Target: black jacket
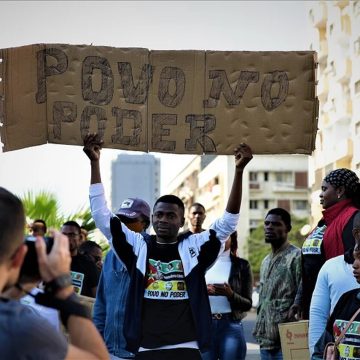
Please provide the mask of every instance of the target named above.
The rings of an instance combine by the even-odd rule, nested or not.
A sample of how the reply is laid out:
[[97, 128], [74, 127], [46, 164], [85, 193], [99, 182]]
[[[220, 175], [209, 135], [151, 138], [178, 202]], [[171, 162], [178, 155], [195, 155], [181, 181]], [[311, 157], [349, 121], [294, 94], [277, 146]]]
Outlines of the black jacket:
[[234, 320], [241, 320], [246, 316], [246, 312], [250, 310], [252, 305], [252, 296], [253, 278], [252, 273], [249, 262], [247, 260], [237, 257], [231, 255], [230, 257], [232, 264], [229, 277], [229, 284], [233, 291], [233, 295], [229, 300], [232, 311], [232, 315]]

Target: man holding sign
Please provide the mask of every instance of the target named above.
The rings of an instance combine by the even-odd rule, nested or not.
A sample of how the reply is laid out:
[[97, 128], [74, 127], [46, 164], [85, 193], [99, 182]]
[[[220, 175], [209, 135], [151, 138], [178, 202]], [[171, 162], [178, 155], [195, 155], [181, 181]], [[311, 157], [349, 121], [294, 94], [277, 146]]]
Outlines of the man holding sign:
[[105, 234], [117, 256], [126, 266], [131, 277], [124, 326], [124, 333], [129, 351], [136, 353], [136, 359], [201, 359], [200, 352], [209, 349], [210, 342], [211, 314], [204, 275], [208, 267], [212, 265], [230, 234], [236, 230], [241, 202], [243, 170], [252, 158], [252, 152], [249, 146], [242, 144], [235, 149], [235, 176], [224, 215], [213, 223], [208, 230], [186, 237], [178, 235], [179, 230], [184, 224], [184, 203], [175, 195], [166, 195], [159, 198], [154, 205], [152, 219], [153, 227], [156, 235], [145, 239], [142, 235], [129, 230], [107, 207], [101, 182], [99, 162], [102, 142], [97, 134], [88, 134], [84, 140], [84, 150], [91, 161], [91, 176], [90, 197], [91, 209], [96, 223], [102, 222], [107, 224], [107, 233]]

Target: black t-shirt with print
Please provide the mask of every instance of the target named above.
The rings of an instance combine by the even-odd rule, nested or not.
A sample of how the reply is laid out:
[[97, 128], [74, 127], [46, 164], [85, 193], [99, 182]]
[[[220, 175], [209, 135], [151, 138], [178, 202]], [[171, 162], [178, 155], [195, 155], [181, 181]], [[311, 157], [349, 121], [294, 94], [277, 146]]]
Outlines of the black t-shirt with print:
[[155, 348], [167, 345], [171, 345], [196, 340], [196, 334], [185, 282], [182, 264], [178, 250], [178, 244], [161, 245], [157, 243], [149, 248], [145, 290], [143, 307], [142, 322], [142, 335], [141, 346], [145, 348]]
[[95, 264], [84, 256], [80, 254], [72, 257], [71, 268], [72, 281], [75, 291], [77, 291], [81, 288], [80, 295], [88, 296], [89, 297], [93, 297], [91, 289], [97, 286], [99, 278], [99, 273]]

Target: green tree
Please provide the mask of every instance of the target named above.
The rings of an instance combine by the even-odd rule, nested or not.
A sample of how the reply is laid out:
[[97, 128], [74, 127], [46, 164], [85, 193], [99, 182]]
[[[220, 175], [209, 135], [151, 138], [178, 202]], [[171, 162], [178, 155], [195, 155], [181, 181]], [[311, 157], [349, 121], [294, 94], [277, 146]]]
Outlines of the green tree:
[[77, 221], [80, 226], [84, 226], [89, 233], [90, 236], [96, 227], [91, 215], [90, 208], [83, 208], [74, 213], [66, 215], [61, 212], [58, 200], [54, 194], [46, 191], [41, 191], [35, 194], [33, 191], [29, 191], [21, 197], [24, 206], [25, 212], [29, 222], [31, 222], [37, 219], [41, 219], [45, 221], [48, 228], [60, 229], [60, 228], [64, 222], [71, 220]]
[[[270, 244], [265, 243], [264, 237], [264, 233], [263, 224], [261, 224], [254, 230], [253, 230], [248, 238], [247, 245], [248, 259], [251, 265], [252, 270], [255, 278], [258, 278], [260, 270], [261, 263], [264, 258], [271, 250]], [[301, 230], [305, 225], [309, 223], [309, 220], [305, 218], [301, 219], [292, 216], [292, 229], [288, 236], [290, 243], [301, 248], [303, 242], [305, 238], [301, 234]]]

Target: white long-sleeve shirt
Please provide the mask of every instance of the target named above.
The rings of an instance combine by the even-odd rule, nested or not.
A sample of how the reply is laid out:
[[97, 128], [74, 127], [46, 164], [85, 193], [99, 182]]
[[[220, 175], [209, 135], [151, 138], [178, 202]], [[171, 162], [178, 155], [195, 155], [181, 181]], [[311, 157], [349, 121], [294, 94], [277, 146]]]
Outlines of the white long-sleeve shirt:
[[352, 264], [348, 264], [344, 259], [344, 255], [340, 255], [325, 262], [318, 275], [316, 285], [313, 293], [310, 307], [309, 330], [309, 350], [311, 355], [313, 353], [315, 344], [324, 332], [328, 319], [341, 295], [346, 292], [360, 286], [356, 281], [353, 275], [352, 268]]

